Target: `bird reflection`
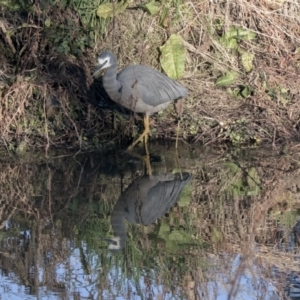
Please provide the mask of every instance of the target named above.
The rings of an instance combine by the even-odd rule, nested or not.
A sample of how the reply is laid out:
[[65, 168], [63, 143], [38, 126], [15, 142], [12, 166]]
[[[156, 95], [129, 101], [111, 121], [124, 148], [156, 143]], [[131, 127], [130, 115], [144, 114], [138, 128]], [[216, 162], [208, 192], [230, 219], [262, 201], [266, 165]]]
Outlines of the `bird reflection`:
[[185, 171], [184, 173], [180, 173], [161, 175], [147, 175], [141, 176], [134, 180], [121, 195], [114, 207], [111, 217], [111, 224], [116, 236], [110, 239], [109, 240], [109, 250], [114, 251], [118, 251], [124, 248], [126, 242], [127, 234], [126, 236], [125, 217], [131, 224], [141, 224], [148, 225], [153, 223], [167, 212], [178, 201], [180, 193], [184, 187], [188, 184], [191, 179], [191, 175]]

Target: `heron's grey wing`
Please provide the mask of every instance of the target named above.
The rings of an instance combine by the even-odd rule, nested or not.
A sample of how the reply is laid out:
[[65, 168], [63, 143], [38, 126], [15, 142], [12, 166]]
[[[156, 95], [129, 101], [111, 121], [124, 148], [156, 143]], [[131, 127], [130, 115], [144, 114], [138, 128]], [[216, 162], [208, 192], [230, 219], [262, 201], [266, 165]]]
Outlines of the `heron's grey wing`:
[[179, 174], [174, 174], [174, 179], [166, 181], [160, 181], [148, 191], [146, 200], [143, 204], [141, 218], [142, 218], [141, 222], [146, 225], [153, 223], [162, 216], [178, 201], [180, 193], [186, 184], [190, 181], [191, 177], [190, 173], [182, 173], [183, 177], [182, 181]]
[[186, 88], [174, 80], [159, 72], [151, 68], [144, 66], [136, 65], [132, 65], [134, 66], [129, 66], [122, 70], [118, 75], [118, 79], [122, 86], [124, 93], [124, 97], [129, 97], [132, 95], [140, 98], [147, 104], [153, 106], [157, 106], [168, 102], [174, 100], [188, 96], [188, 92]]

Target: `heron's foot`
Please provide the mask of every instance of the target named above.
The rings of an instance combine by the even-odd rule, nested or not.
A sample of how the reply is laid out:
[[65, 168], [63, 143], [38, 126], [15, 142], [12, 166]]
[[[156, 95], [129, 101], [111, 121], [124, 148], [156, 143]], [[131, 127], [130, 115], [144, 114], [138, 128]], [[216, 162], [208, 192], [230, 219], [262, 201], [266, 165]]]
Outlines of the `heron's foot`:
[[127, 151], [132, 151], [133, 147], [132, 143], [129, 147], [128, 145]]
[[[140, 135], [138, 139], [133, 142], [127, 149], [127, 151], [131, 151], [135, 145], [136, 145], [140, 142], [143, 142], [144, 146], [145, 144], [146, 150], [147, 148], [147, 146], [146, 146], [148, 142], [148, 132], [142, 132], [144, 133]], [[147, 150], [145, 151], [148, 152]]]
[[134, 147], [139, 141], [140, 140], [138, 140], [134, 141], [129, 147], [128, 145], [127, 151], [132, 151]]

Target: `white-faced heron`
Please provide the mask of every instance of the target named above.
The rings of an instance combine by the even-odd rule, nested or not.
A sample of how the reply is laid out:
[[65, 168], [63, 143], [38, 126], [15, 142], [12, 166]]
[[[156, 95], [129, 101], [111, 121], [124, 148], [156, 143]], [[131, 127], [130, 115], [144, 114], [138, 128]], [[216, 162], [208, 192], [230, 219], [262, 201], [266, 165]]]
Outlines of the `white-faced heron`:
[[117, 60], [115, 55], [109, 51], [104, 51], [98, 58], [99, 65], [92, 76], [95, 76], [101, 69], [106, 69], [103, 78], [103, 85], [105, 90], [112, 100], [121, 105], [137, 113], [144, 113], [144, 130], [137, 140], [134, 141], [128, 149], [132, 149], [138, 142], [143, 140], [147, 143], [149, 131], [149, 116], [166, 108], [171, 102], [180, 98], [184, 98], [188, 96], [188, 90], [180, 84], [160, 72], [148, 67], [140, 65], [132, 65], [125, 68], [119, 73], [117, 73]]
[[163, 216], [179, 199], [180, 194], [182, 190], [191, 180], [191, 175], [186, 172], [173, 174], [171, 173], [163, 175], [143, 175], [134, 180], [121, 195], [114, 207], [111, 217], [111, 224], [116, 236], [107, 240], [109, 243], [109, 250], [114, 251], [118, 251], [124, 248], [127, 236], [124, 222], [126, 218], [131, 224], [141, 224], [148, 225], [154, 223], [159, 218]]

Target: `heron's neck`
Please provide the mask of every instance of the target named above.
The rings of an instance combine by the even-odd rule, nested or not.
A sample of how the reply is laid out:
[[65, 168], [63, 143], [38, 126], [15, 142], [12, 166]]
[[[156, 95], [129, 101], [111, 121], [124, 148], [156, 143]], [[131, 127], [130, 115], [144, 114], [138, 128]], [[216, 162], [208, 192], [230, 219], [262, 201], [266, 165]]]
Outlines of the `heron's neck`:
[[103, 85], [105, 90], [112, 99], [113, 100], [117, 100], [117, 94], [119, 94], [119, 92], [121, 85], [119, 81], [117, 79], [117, 64], [114, 64], [107, 68], [103, 76]]
[[121, 201], [118, 201], [115, 206], [111, 216], [111, 224], [115, 234], [119, 238], [120, 246], [119, 244], [120, 249], [124, 248], [127, 236], [126, 233], [126, 229], [124, 221], [125, 221], [125, 215], [124, 206], [123, 206]]

